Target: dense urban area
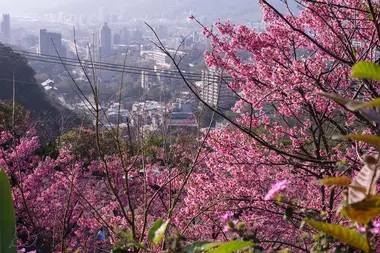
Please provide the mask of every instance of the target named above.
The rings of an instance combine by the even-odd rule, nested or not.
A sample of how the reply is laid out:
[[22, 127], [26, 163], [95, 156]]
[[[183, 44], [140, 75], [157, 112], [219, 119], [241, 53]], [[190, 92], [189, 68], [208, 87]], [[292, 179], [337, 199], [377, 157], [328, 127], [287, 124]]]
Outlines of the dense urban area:
[[[118, 122], [123, 127], [128, 120], [132, 126], [138, 126], [147, 131], [154, 131], [163, 126], [168, 129], [175, 128], [183, 128], [191, 132], [197, 132], [199, 127], [207, 127], [210, 119], [210, 111], [205, 112], [200, 119], [203, 107], [185, 84], [175, 65], [176, 63], [186, 78], [194, 85], [194, 89], [208, 104], [230, 110], [236, 100], [236, 96], [227, 87], [228, 83], [222, 80], [224, 75], [214, 68], [208, 68], [204, 62], [204, 52], [210, 48], [210, 42], [202, 33], [202, 27], [188, 19], [192, 11], [180, 13], [174, 18], [162, 16], [131, 18], [126, 11], [109, 11], [105, 5], [90, 15], [59, 11], [52, 13], [45, 13], [38, 17], [30, 16], [13, 18], [10, 14], [3, 14], [0, 38], [4, 45], [10, 45], [14, 51], [27, 59], [30, 66], [34, 69], [37, 82], [45, 91], [49, 98], [58, 104], [80, 115], [85, 114], [87, 119], [94, 120], [89, 109], [93, 98], [89, 82], [99, 83], [100, 100], [103, 116], [103, 127], [112, 127]], [[174, 61], [164, 52], [153, 43], [158, 38], [174, 57]], [[89, 100], [86, 100], [76, 94], [72, 78]], [[262, 29], [263, 24], [250, 22], [250, 25]], [[120, 102], [118, 93], [121, 81], [123, 89]], [[200, 22], [211, 22], [206, 17]], [[17, 72], [15, 78], [17, 83]]]
[[233, 253], [261, 253], [320, 252], [371, 253], [380, 252], [380, 190], [378, 182], [380, 178], [380, 5], [378, 0], [207, 0], [111, 0], [0, 0], [0, 253], [100, 252]]

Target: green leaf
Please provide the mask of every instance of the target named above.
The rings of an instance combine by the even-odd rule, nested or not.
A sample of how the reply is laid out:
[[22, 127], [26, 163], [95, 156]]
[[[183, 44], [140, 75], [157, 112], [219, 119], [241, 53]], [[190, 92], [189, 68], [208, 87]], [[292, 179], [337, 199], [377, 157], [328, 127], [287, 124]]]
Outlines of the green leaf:
[[375, 195], [377, 196], [372, 196], [368, 197], [362, 201], [345, 206], [342, 211], [344, 212], [345, 216], [351, 220], [352, 221], [362, 224], [366, 224], [370, 221], [376, 217], [380, 215], [380, 195]]
[[346, 228], [340, 225], [332, 224], [321, 222], [311, 220], [307, 220], [308, 225], [321, 232], [322, 232], [326, 233], [347, 244], [362, 250], [365, 252], [369, 252], [370, 248], [365, 238], [357, 232], [355, 230]]
[[232, 241], [230, 242], [222, 243], [219, 247], [209, 252], [212, 253], [231, 253], [244, 249], [248, 247], [254, 246], [254, 244], [253, 242], [243, 241]]
[[287, 206], [289, 207], [286, 207], [284, 216], [284, 220], [291, 220], [293, 217], [293, 213], [294, 211], [292, 207], [291, 206]]
[[204, 242], [195, 242], [185, 246], [185, 249], [186, 253], [188, 253], [203, 252], [208, 251], [213, 248], [220, 245], [222, 243], [218, 242], [215, 242], [211, 243], [206, 241]]
[[332, 177], [326, 178], [319, 180], [317, 180], [314, 182], [322, 185], [333, 185], [344, 186], [348, 186], [351, 182], [352, 179], [346, 176], [341, 176], [343, 177]]
[[370, 144], [376, 145], [379, 149], [380, 147], [380, 138], [379, 136], [371, 135], [352, 134], [351, 134], [347, 135], [341, 136], [333, 136], [332, 139], [337, 140], [350, 140], [348, 139], [364, 142]]
[[380, 98], [376, 98], [376, 99], [371, 100], [365, 103], [352, 103], [351, 101], [346, 104], [347, 109], [351, 111], [357, 111], [361, 110], [365, 108], [380, 107]]
[[162, 219], [158, 219], [153, 225], [149, 231], [148, 233], [148, 237], [149, 241], [153, 242], [155, 234], [156, 231], [160, 228], [163, 223]]
[[328, 98], [341, 105], [345, 105], [351, 101], [353, 100], [347, 99], [338, 95], [334, 93], [319, 92], [319, 93], [316, 94], [326, 97], [327, 98]]
[[11, 190], [7, 175], [6, 175], [4, 170], [0, 168], [0, 253], [16, 253], [16, 245], [17, 241], [15, 233], [16, 233], [16, 226], [14, 209], [12, 197]]
[[164, 224], [162, 220], [163, 219], [158, 219], [153, 225], [151, 229], [149, 230], [148, 235], [148, 239], [154, 243], [154, 244], [158, 244], [162, 239], [165, 233], [170, 220], [167, 220]]
[[157, 230], [156, 230], [153, 241], [156, 244], [158, 244], [161, 240], [163, 237], [165, 233], [167, 228], [170, 221], [171, 220], [167, 220], [164, 224], [162, 224], [160, 228]]
[[355, 64], [352, 69], [352, 74], [351, 76], [355, 78], [365, 79], [380, 80], [380, 66], [372, 62], [364, 61], [362, 61]]

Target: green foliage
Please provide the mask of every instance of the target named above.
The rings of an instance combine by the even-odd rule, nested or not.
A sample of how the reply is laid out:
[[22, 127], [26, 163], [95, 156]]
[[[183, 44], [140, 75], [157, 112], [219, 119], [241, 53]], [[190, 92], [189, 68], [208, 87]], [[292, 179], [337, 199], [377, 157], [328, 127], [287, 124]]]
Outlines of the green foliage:
[[222, 243], [218, 242], [212, 242], [214, 243], [206, 242], [195, 242], [186, 246], [185, 249], [186, 253], [195, 253], [206, 252], [220, 245]]
[[[91, 159], [96, 157], [98, 153], [97, 146], [97, 140], [96, 133], [89, 129], [77, 128], [63, 134], [59, 139], [59, 147], [62, 147], [71, 145], [71, 152], [76, 155], [83, 158]], [[108, 155], [117, 154], [119, 153], [117, 144], [116, 139], [116, 135], [115, 131], [102, 131], [99, 136], [100, 146], [103, 154]], [[128, 150], [128, 142], [120, 136], [119, 139], [121, 150], [125, 152]]]
[[16, 253], [16, 245], [17, 241], [16, 234], [16, 226], [15, 215], [12, 197], [10, 186], [7, 175], [6, 175], [4, 170], [0, 168], [0, 204], [1, 202], [0, 209], [0, 253]]
[[364, 61], [356, 63], [352, 69], [352, 77], [356, 78], [365, 79], [380, 80], [380, 66], [372, 62]]
[[326, 233], [347, 244], [362, 250], [365, 252], [369, 252], [370, 251], [370, 247], [367, 242], [366, 238], [361, 235], [357, 232], [355, 230], [346, 228], [340, 225], [324, 223], [325, 222], [320, 222], [312, 220], [307, 220], [308, 225], [321, 232], [322, 232]]
[[56, 159], [59, 155], [59, 151], [57, 145], [55, 141], [50, 141], [41, 146], [36, 152], [38, 156], [43, 157], [50, 157], [54, 159]]
[[291, 250], [287, 248], [286, 249], [280, 250], [279, 253], [291, 253]]
[[332, 185], [345, 186], [349, 186], [351, 182], [351, 178], [350, 178], [346, 176], [341, 176], [343, 177], [334, 177], [326, 178], [316, 181], [318, 183], [322, 185]]
[[254, 242], [244, 241], [231, 241], [227, 242], [195, 242], [190, 244], [185, 247], [185, 252], [188, 253], [208, 252], [209, 253], [231, 253], [246, 249], [247, 248], [254, 246]]
[[358, 103], [360, 104], [349, 102], [346, 106], [347, 108], [352, 111], [358, 111], [367, 108], [376, 107], [380, 107], [380, 98], [379, 98], [372, 100], [366, 103]]
[[25, 108], [19, 104], [15, 104], [15, 110], [14, 127], [13, 124], [13, 105], [11, 101], [0, 101], [0, 132], [5, 131], [14, 132], [16, 136], [21, 136], [25, 134], [30, 128], [32, 123], [30, 117], [29, 119], [29, 114]]
[[[354, 222], [360, 223], [365, 225], [368, 232], [368, 225], [375, 217], [380, 216], [380, 196], [376, 195], [376, 184], [380, 177], [379, 162], [379, 155], [373, 156], [368, 154], [363, 157], [364, 166], [352, 181], [347, 177], [326, 178], [318, 181], [323, 185], [339, 185], [348, 187], [348, 193], [345, 201], [341, 204], [342, 208], [341, 214]], [[354, 230], [342, 226], [337, 224], [332, 224], [311, 220], [305, 221], [312, 227], [317, 230], [328, 234], [334, 237], [344, 243], [367, 252], [371, 252], [371, 247], [369, 243], [368, 233], [364, 237]], [[320, 94], [344, 106], [351, 111], [360, 111], [365, 108], [380, 107], [380, 99], [373, 100], [366, 103], [358, 101], [346, 99], [335, 94], [325, 93]], [[367, 79], [380, 80], [380, 66], [370, 62], [359, 62], [352, 68], [352, 77], [363, 79]], [[333, 137], [334, 139], [341, 140], [354, 140], [374, 145], [380, 150], [380, 137], [373, 135], [350, 134], [349, 135]]]
[[380, 149], [380, 137], [374, 135], [370, 135], [352, 134], [348, 134], [350, 135], [338, 136], [334, 136], [334, 139], [337, 140], [354, 140], [363, 142], [374, 145], [379, 149]]
[[116, 236], [117, 234], [118, 241], [113, 245], [112, 252], [117, 253], [122, 253], [131, 252], [132, 249], [142, 249], [146, 246], [142, 243], [137, 242], [133, 237], [133, 234], [126, 230], [125, 230], [117, 228], [115, 230]]
[[378, 196], [370, 196], [365, 199], [362, 201], [344, 206], [341, 213], [352, 221], [362, 224], [368, 224], [371, 220], [380, 215], [380, 196], [376, 195]]
[[14, 72], [16, 83], [16, 102], [22, 105], [33, 114], [31, 116], [39, 116], [44, 113], [54, 115], [58, 115], [58, 111], [49, 101], [42, 87], [38, 85], [34, 77], [35, 73], [33, 69], [28, 64], [27, 60], [19, 54], [14, 52], [10, 47], [7, 47], [0, 43], [0, 85], [1, 89], [0, 96], [0, 100], [11, 100], [13, 95], [13, 74]]
[[163, 219], [158, 219], [153, 225], [149, 231], [148, 234], [148, 239], [155, 244], [158, 244], [162, 239], [166, 231], [169, 224], [170, 220], [167, 220], [164, 224], [162, 220]]
[[142, 95], [142, 98], [146, 100], [163, 101], [170, 101], [172, 98], [172, 90], [169, 89], [169, 87], [159, 85], [161, 86], [154, 86], [147, 91]]
[[222, 243], [219, 247], [209, 252], [212, 253], [232, 253], [237, 251], [242, 250], [246, 248], [254, 246], [254, 244], [253, 242], [243, 241], [229, 241], [231, 242]]

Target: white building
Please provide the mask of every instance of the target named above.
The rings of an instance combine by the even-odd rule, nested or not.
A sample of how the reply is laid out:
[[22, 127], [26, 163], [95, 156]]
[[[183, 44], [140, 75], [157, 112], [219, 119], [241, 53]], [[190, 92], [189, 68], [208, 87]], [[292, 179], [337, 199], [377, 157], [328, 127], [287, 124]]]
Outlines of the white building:
[[208, 71], [202, 71], [202, 81], [197, 83], [199, 86], [199, 93], [203, 101], [208, 104], [214, 107], [219, 107], [224, 109], [228, 109], [234, 103], [235, 99], [233, 92], [229, 89], [227, 85], [228, 81], [217, 71], [213, 69], [209, 69]]

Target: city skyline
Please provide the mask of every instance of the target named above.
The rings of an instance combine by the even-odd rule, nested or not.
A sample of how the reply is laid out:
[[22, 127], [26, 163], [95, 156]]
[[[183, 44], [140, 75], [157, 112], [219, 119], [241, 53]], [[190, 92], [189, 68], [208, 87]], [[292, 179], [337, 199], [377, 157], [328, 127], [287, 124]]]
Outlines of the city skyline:
[[1, 30], [0, 28], [1, 35], [0, 38], [1, 38], [6, 42], [10, 42], [11, 40], [11, 27], [10, 14], [3, 14], [2, 19], [2, 20], [0, 23], [1, 24], [0, 26]]
[[226, 0], [219, 0], [217, 8], [214, 7], [212, 1], [208, 2], [204, 2], [200, 0], [163, 0], [159, 1], [149, 0], [142, 0], [130, 2], [119, 0], [114, 0], [111, 5], [108, 1], [102, 0], [70, 0], [66, 1], [62, 0], [49, 1], [45, 0], [37, 0], [32, 2], [25, 0], [18, 0], [12, 1], [6, 0], [0, 2], [0, 11], [4, 13], [12, 13], [13, 16], [23, 17], [24, 16], [37, 16], [50, 13], [56, 15], [61, 12], [68, 13], [74, 15], [98, 15], [101, 9], [106, 13], [113, 13], [118, 12], [123, 13], [130, 18], [139, 18], [143, 19], [150, 18], [166, 18], [181, 17], [185, 18], [190, 13], [202, 16], [209, 16], [214, 19], [218, 17], [225, 19], [237, 19], [241, 20], [250, 18], [256, 20], [261, 20], [261, 10], [259, 6], [255, 1], [245, 0], [236, 0], [234, 3]]

